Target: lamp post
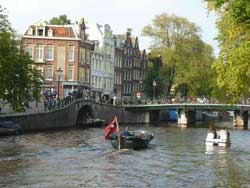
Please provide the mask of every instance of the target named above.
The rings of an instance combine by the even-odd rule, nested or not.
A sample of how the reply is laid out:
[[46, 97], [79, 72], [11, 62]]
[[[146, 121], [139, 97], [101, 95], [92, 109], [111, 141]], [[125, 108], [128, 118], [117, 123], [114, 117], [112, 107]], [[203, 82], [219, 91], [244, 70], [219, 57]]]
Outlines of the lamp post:
[[139, 91], [141, 94], [142, 90], [142, 80], [139, 80]]
[[59, 90], [60, 82], [60, 78], [62, 74], [63, 70], [60, 68], [56, 70], [58, 78], [58, 86], [57, 90], [58, 89], [57, 93], [58, 95], [58, 99], [59, 97]]
[[153, 100], [155, 103], [155, 89], [157, 84], [155, 80], [153, 82]]

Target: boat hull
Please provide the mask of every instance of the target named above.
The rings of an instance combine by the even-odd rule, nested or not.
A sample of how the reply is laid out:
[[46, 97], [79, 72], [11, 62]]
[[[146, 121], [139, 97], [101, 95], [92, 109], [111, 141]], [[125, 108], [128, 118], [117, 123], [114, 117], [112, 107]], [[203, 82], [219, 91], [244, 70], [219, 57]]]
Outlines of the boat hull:
[[226, 139], [228, 140], [214, 139], [206, 139], [206, 140], [205, 142], [207, 146], [216, 146], [229, 147], [231, 144], [230, 138]]
[[[135, 139], [125, 139], [121, 137], [120, 148], [121, 149], [135, 149], [133, 150], [147, 149], [149, 145], [150, 140], [139, 139], [133, 138]], [[113, 148], [118, 149], [119, 149], [119, 144], [118, 139], [114, 139], [110, 141], [112, 142], [111, 143], [113, 147]]]
[[149, 145], [149, 143], [154, 137], [152, 133], [146, 131], [140, 130], [137, 131], [130, 132], [132, 131], [122, 133], [120, 136], [120, 144], [118, 141], [118, 136], [116, 135], [111, 135], [110, 138], [111, 143], [113, 147], [113, 148], [118, 149], [120, 145], [120, 149], [135, 149], [133, 150], [147, 149]]

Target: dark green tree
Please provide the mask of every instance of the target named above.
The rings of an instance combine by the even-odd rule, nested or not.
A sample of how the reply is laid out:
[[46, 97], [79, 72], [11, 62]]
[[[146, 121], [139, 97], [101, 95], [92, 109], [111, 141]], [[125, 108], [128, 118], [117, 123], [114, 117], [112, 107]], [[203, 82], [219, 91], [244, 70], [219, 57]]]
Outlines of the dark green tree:
[[161, 83], [159, 75], [161, 67], [161, 58], [159, 57], [150, 56], [152, 55], [150, 54], [149, 53], [148, 60], [147, 75], [146, 79], [145, 79], [143, 84], [144, 92], [148, 97], [153, 98], [154, 89], [153, 86], [153, 81], [156, 81], [157, 86], [156, 84], [155, 91], [156, 97], [160, 96], [163, 94], [162, 87], [162, 83]]
[[56, 25], [64, 25], [71, 24], [71, 20], [67, 18], [67, 15], [63, 14], [65, 15], [60, 15], [57, 17], [53, 17], [49, 22], [49, 24]]
[[2, 21], [0, 25], [1, 25], [0, 38], [0, 100], [6, 101], [11, 104], [14, 111], [23, 111], [28, 105], [32, 98], [33, 99], [39, 100], [40, 96], [41, 86], [41, 76], [37, 70], [32, 68], [33, 61], [31, 60], [29, 56], [25, 54], [20, 52], [16, 45], [15, 34], [12, 30], [9, 24], [7, 17], [4, 13], [4, 11], [2, 8], [0, 12]]

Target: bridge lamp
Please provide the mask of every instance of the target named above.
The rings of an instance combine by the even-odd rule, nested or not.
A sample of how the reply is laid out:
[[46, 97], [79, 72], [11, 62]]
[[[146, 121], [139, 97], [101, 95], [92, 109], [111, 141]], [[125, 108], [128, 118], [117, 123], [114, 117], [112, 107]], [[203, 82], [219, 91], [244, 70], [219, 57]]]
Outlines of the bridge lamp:
[[142, 92], [142, 80], [140, 80], [139, 83], [139, 92]]
[[58, 92], [58, 99], [60, 95], [59, 94], [60, 79], [63, 72], [64, 71], [60, 68], [56, 70], [58, 78], [57, 81], [58, 79], [58, 87], [57, 90], [58, 88], [57, 94]]

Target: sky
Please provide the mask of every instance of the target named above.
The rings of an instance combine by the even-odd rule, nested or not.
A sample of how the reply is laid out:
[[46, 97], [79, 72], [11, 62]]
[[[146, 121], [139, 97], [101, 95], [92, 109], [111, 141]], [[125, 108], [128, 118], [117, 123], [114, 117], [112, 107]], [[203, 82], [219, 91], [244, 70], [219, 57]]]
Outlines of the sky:
[[18, 33], [23, 34], [28, 27], [28, 26], [37, 22], [45, 20], [49, 21], [52, 17], [56, 17], [65, 13], [71, 21], [78, 21], [83, 17], [87, 23], [109, 24], [114, 34], [122, 34], [126, 32], [128, 28], [132, 28], [132, 35], [139, 37], [139, 41], [140, 49], [148, 49], [150, 42], [149, 38], [141, 36], [141, 32], [143, 27], [151, 23], [155, 16], [163, 13], [174, 14], [177, 16], [184, 17], [195, 24], [200, 27], [202, 39], [213, 47], [215, 56], [219, 51], [217, 41], [214, 39], [218, 33], [215, 25], [216, 17], [214, 14], [207, 12], [206, 5], [202, 0], [69, 0], [71, 1], [62, 0], [0, 0], [0, 5], [7, 9], [7, 13], [12, 26]]

